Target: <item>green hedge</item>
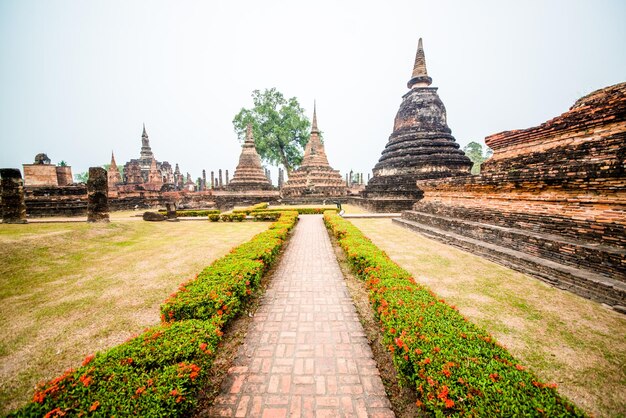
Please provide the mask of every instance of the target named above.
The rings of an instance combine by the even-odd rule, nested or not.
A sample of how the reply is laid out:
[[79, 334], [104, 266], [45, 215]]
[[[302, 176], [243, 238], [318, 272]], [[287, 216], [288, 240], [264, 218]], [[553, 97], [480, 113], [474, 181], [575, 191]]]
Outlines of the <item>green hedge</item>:
[[258, 286], [262, 276], [276, 260], [289, 231], [297, 220], [297, 212], [284, 212], [278, 221], [271, 225], [268, 230], [257, 235], [205, 269], [193, 280], [184, 284], [161, 306], [162, 324], [148, 329], [142, 334], [124, 343], [96, 355], [87, 357], [81, 366], [39, 386], [36, 390], [32, 402], [8, 415], [18, 417], [49, 417], [71, 415], [175, 417], [188, 415], [195, 405], [198, 392], [206, 383], [206, 374], [213, 361], [215, 350], [221, 338], [223, 326], [236, 315], [247, 298]]
[[233, 210], [232, 213], [244, 213], [247, 215], [254, 211], [262, 210], [266, 209], [269, 205], [269, 203], [265, 202], [241, 209]]
[[354, 226], [333, 212], [326, 212], [324, 218], [326, 226], [334, 235], [345, 252], [351, 268], [359, 278], [366, 281], [370, 301], [380, 322], [384, 343], [392, 355], [395, 366], [400, 375], [417, 390], [418, 405], [426, 411], [441, 416], [584, 416], [583, 412], [557, 393], [555, 385], [544, 384], [484, 330], [469, 322], [454, 307], [447, 304], [427, 288], [416, 283], [410, 274], [392, 261]]
[[[204, 217], [210, 215], [217, 214], [221, 214], [220, 210], [177, 210], [176, 212], [176, 216], [179, 217]], [[159, 210], [158, 212], [162, 214], [167, 214], [166, 210]]]
[[234, 210], [233, 213], [245, 213], [254, 216], [255, 214], [276, 213], [280, 213], [286, 211], [295, 211], [299, 214], [322, 214], [326, 211], [331, 211], [338, 212], [338, 208], [326, 207], [291, 207], [287, 209], [282, 209], [279, 207], [268, 209], [260, 209], [250, 210], [246, 209], [238, 210]]
[[200, 273], [196, 279], [186, 284], [176, 293], [171, 296], [161, 307], [161, 313], [163, 321], [176, 320], [182, 320], [191, 318], [206, 319], [217, 316], [227, 320], [233, 317], [238, 311], [247, 295], [258, 285], [262, 276], [274, 262], [289, 232], [297, 220], [297, 212], [283, 212], [279, 220], [270, 226], [268, 230], [257, 235], [251, 240], [241, 245]]

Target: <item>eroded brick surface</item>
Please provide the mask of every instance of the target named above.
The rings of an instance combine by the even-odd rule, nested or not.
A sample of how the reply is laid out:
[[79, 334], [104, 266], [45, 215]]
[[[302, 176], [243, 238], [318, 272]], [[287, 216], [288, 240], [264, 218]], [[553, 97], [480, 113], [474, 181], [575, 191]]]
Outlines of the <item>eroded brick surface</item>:
[[316, 417], [393, 416], [378, 370], [345, 283], [320, 215], [302, 215], [279, 266], [273, 276], [269, 287], [251, 325], [245, 340], [223, 385], [221, 394], [210, 411], [210, 416], [253, 417]]

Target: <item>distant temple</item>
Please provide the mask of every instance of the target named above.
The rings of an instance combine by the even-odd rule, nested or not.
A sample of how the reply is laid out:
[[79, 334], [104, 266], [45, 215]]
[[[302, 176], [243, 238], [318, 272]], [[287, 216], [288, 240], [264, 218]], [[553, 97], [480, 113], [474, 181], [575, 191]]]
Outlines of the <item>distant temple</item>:
[[46, 154], [40, 153], [35, 156], [35, 160], [33, 164], [23, 164], [24, 178], [24, 185], [33, 187], [42, 186], [65, 186], [73, 183], [72, 171], [70, 166], [64, 165], [60, 166], [52, 165], [50, 160]]
[[304, 155], [302, 163], [299, 168], [288, 174], [289, 178], [282, 188], [281, 192], [284, 197], [314, 197], [319, 196], [323, 197], [346, 196], [346, 184], [338, 170], [334, 170], [329, 164], [323, 145], [319, 136], [319, 132], [317, 124], [316, 109], [315, 104], [310, 138], [305, 147]]
[[226, 189], [234, 191], [265, 190], [272, 190], [273, 186], [266, 176], [266, 172], [262, 166], [260, 157], [256, 150], [255, 144], [252, 132], [252, 126], [248, 123], [246, 134], [245, 142], [244, 142], [238, 164], [235, 170], [232, 180], [228, 181], [228, 173], [227, 176], [227, 182]]
[[422, 197], [422, 193], [416, 186], [416, 180], [469, 175], [472, 164], [456, 142], [446, 121], [446, 110], [437, 93], [437, 88], [431, 87], [432, 79], [428, 76], [422, 42], [420, 37], [411, 79], [407, 85], [410, 90], [404, 96], [394, 122], [394, 128], [378, 162], [373, 169], [374, 176], [369, 182], [363, 195], [365, 206], [377, 211], [393, 211], [410, 209], [413, 203]]
[[124, 165], [124, 175], [123, 182], [126, 184], [144, 184], [159, 188], [165, 184], [175, 185], [175, 177], [170, 163], [166, 161], [160, 162], [156, 160], [150, 146], [148, 135], [144, 123], [142, 137], [142, 145], [139, 159], [132, 159]]

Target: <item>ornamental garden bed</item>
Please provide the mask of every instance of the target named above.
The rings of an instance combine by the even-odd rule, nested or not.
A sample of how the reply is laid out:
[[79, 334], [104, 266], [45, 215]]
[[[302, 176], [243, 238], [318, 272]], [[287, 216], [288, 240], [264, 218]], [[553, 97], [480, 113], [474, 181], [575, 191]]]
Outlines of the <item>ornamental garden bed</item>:
[[357, 276], [366, 282], [369, 292], [369, 298], [379, 320], [384, 343], [391, 354], [397, 371], [404, 381], [416, 389], [418, 398], [417, 405], [425, 411], [436, 415], [473, 416], [584, 416], [583, 412], [556, 392], [556, 385], [543, 383], [484, 330], [469, 322], [458, 311], [425, 287], [416, 283], [411, 275], [392, 261], [353, 225], [332, 212], [326, 212], [324, 221], [346, 254], [349, 265]]
[[64, 374], [37, 387], [32, 402], [8, 416], [35, 416], [90, 415], [182, 416], [189, 413], [196, 404], [198, 392], [205, 383], [206, 376], [222, 334], [222, 329], [239, 311], [249, 296], [257, 287], [262, 276], [276, 260], [289, 232], [297, 220], [297, 212], [285, 212], [270, 228], [237, 247], [202, 271], [195, 279], [181, 285], [178, 291], [161, 305], [162, 324], [148, 329], [142, 334], [120, 345], [86, 358], [78, 368], [67, 370]]

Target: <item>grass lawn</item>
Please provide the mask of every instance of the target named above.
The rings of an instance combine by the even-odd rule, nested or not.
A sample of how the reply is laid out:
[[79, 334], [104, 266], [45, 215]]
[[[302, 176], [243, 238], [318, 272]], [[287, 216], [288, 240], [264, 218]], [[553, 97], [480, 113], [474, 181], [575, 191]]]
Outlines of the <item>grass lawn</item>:
[[55, 377], [68, 368], [78, 366], [86, 355], [120, 343], [147, 327], [159, 322], [159, 304], [182, 283], [193, 277], [214, 260], [268, 227], [269, 223], [214, 223], [206, 221], [157, 222], [130, 221], [127, 214], [112, 216], [111, 224], [63, 223], [45, 223], [21, 225], [0, 225], [0, 414], [4, 414], [26, 402], [37, 382]]
[[417, 281], [426, 285], [449, 303], [457, 306], [462, 314], [489, 331], [519, 359], [545, 381], [558, 383], [559, 391], [585, 410], [597, 416], [626, 416], [626, 317], [599, 304], [549, 286], [545, 283], [450, 246], [429, 239], [396, 225], [389, 219], [350, 219], [356, 226], [395, 261], [414, 275]]

